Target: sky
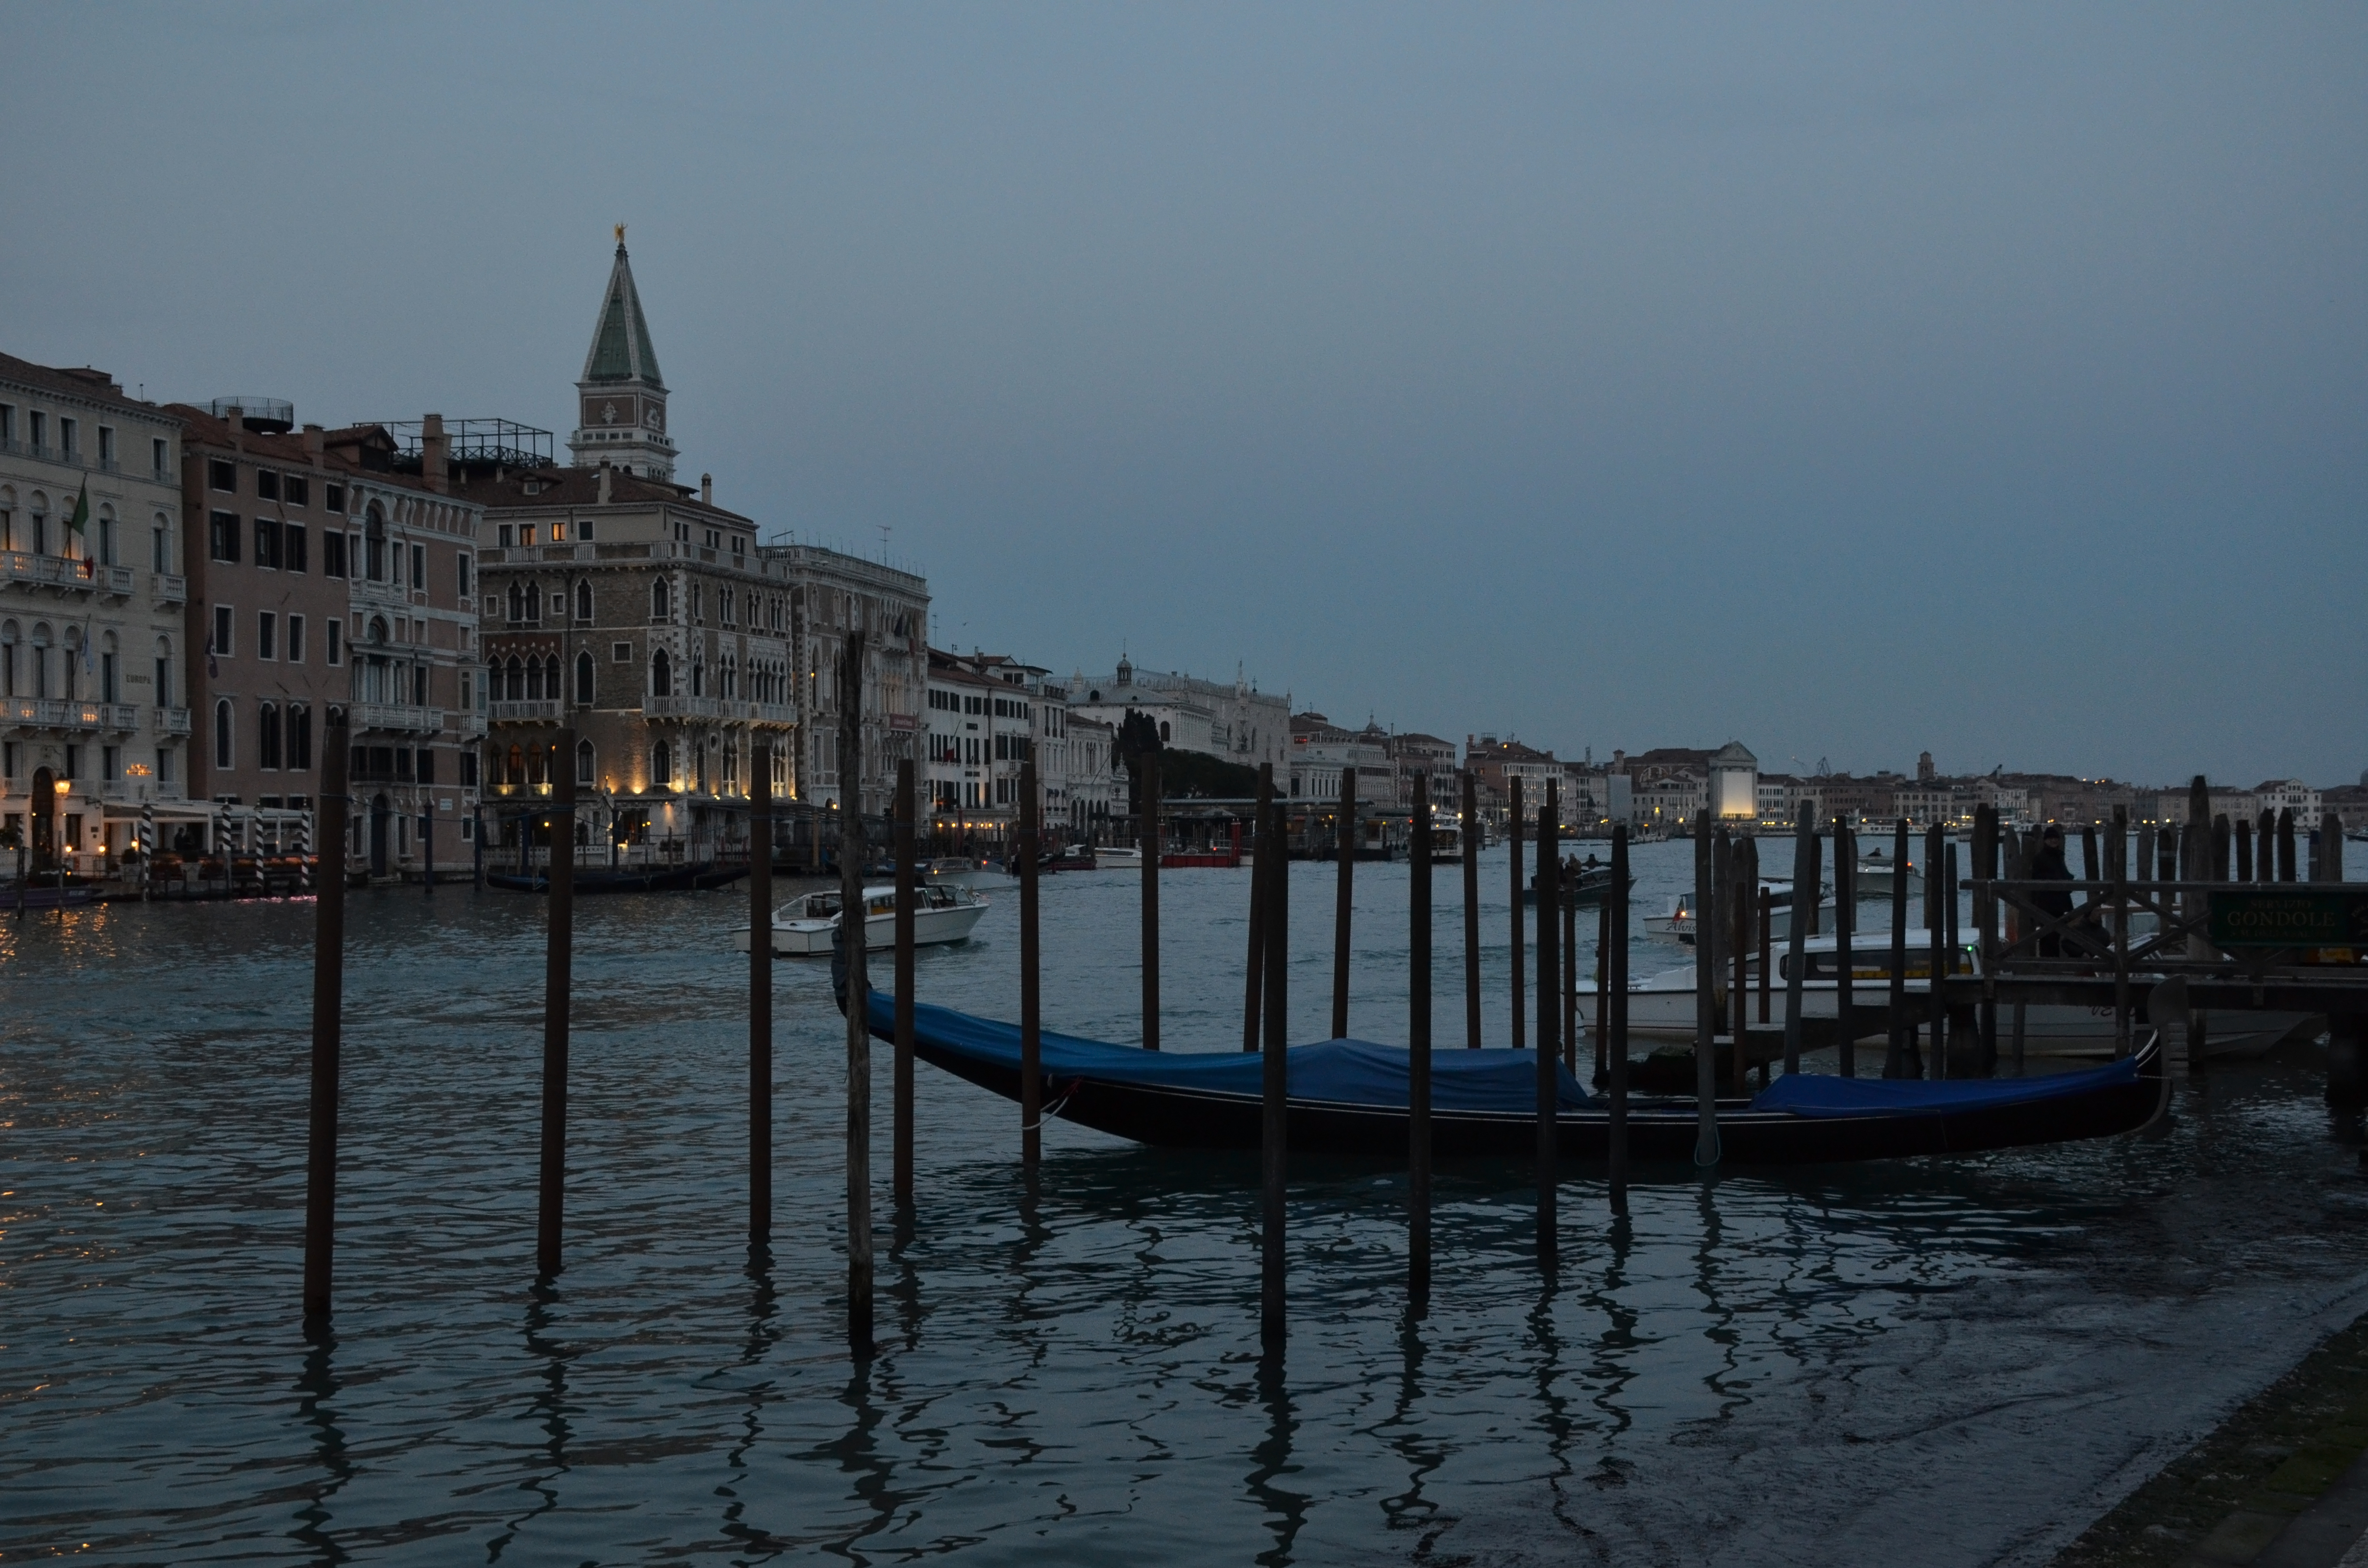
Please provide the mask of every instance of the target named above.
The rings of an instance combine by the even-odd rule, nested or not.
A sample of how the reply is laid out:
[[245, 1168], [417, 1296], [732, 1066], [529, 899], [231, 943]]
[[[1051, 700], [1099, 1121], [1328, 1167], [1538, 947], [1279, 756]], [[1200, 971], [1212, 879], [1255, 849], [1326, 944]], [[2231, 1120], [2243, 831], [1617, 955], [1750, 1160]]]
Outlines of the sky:
[[0, 349], [43, 363], [101, 366], [154, 399], [281, 396], [310, 421], [501, 415], [564, 433], [620, 221], [667, 383], [683, 479], [761, 524], [925, 572], [939, 643], [1105, 674], [1118, 660], [1278, 688], [1342, 722], [1518, 737], [1568, 756], [1743, 740], [1770, 769], [2026, 769], [2167, 780], [2355, 782], [2368, 749], [2368, 6], [56, 6], [1, 0]]

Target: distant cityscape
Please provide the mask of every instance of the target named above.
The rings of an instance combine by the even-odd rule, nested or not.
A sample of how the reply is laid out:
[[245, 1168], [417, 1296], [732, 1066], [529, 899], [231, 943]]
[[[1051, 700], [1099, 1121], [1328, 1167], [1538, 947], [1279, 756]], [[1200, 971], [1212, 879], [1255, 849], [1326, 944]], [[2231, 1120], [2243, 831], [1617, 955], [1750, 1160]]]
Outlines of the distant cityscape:
[[[1294, 801], [1337, 802], [1347, 768], [1369, 809], [1409, 811], [1416, 779], [1471, 771], [1483, 812], [1501, 821], [1517, 790], [1534, 807], [1551, 783], [1572, 830], [1665, 832], [1702, 812], [1774, 827], [1811, 817], [1957, 824], [1987, 805], [2009, 822], [2183, 821], [2188, 788], [2045, 774], [1938, 775], [1927, 753], [1912, 773], [1767, 773], [1743, 744], [1562, 758], [1508, 736], [1350, 729], [1237, 671], [1231, 681], [1151, 671], [1122, 656], [1105, 673], [930, 645], [928, 581], [880, 560], [800, 542], [717, 502], [712, 476], [679, 483], [665, 383], [620, 232], [577, 387], [577, 423], [560, 462], [552, 433], [505, 418], [367, 420], [324, 428], [268, 396], [149, 403], [101, 370], [0, 360], [0, 844], [97, 875], [132, 858], [308, 846], [320, 741], [333, 717], [348, 725], [353, 793], [349, 863], [380, 878], [455, 875], [528, 834], [528, 807], [569, 767], [611, 845], [721, 843], [737, 834], [757, 765], [791, 813], [886, 810], [898, 763], [910, 760], [939, 837], [1000, 842], [1017, 821], [1022, 767], [1034, 763], [1047, 823], [1062, 836], [1106, 839], [1134, 812], [1131, 748], [1174, 754], [1170, 798], [1247, 796], [1263, 766]], [[2368, 806], [2362, 782], [2324, 790], [2293, 778], [2212, 789], [2213, 812], [2241, 820], [2288, 810], [2308, 829], [2331, 807], [2358, 823]], [[865, 639], [860, 790], [839, 778], [836, 668], [855, 632]]]

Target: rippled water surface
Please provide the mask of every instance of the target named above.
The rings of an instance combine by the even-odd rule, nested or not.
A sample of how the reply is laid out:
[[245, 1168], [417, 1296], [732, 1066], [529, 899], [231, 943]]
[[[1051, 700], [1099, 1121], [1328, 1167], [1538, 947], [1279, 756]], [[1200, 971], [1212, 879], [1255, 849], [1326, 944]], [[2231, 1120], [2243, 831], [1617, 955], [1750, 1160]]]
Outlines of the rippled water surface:
[[[843, 1033], [820, 966], [782, 960], [778, 984], [777, 1230], [769, 1258], [745, 1245], [745, 961], [727, 949], [743, 895], [658, 895], [578, 903], [567, 1269], [548, 1295], [531, 1286], [543, 908], [533, 899], [450, 888], [352, 897], [335, 1336], [308, 1342], [298, 1320], [312, 905], [118, 906], [0, 923], [0, 1560], [599, 1562], [963, 1557], [983, 1562], [1969, 1562], [2036, 1561], [2363, 1300], [2368, 1256], [2356, 1129], [2328, 1117], [2310, 1051], [2182, 1085], [2169, 1131], [2101, 1144], [1768, 1176], [1660, 1172], [1615, 1226], [1591, 1172], [1566, 1183], [1561, 1274], [1540, 1278], [1523, 1169], [1460, 1165], [1441, 1173], [1436, 1287], [1418, 1317], [1403, 1292], [1402, 1179], [1385, 1168], [1302, 1163], [1292, 1193], [1292, 1342], [1280, 1365], [1258, 1356], [1254, 1160], [1153, 1153], [1056, 1122], [1032, 1186], [1017, 1170], [1018, 1108], [921, 1068], [918, 1205], [898, 1217], [885, 1200], [887, 1052], [876, 1051], [882, 1354], [860, 1367], [842, 1349]], [[1046, 883], [1046, 1023], [1121, 1040], [1136, 1038], [1135, 884], [1105, 873]], [[1168, 1048], [1237, 1045], [1245, 873], [1164, 876]], [[1404, 868], [1360, 867], [1356, 1032], [1403, 1040]], [[922, 956], [923, 995], [988, 1014], [1017, 1010], [1014, 901], [1001, 896], [973, 944]], [[1329, 1010], [1331, 868], [1294, 867], [1292, 1009], [1298, 1038], [1321, 1037]], [[1462, 1038], [1457, 881], [1440, 876], [1439, 1038]], [[1492, 1044], [1504, 1023], [1505, 860], [1486, 864]], [[1690, 873], [1677, 844], [1639, 850], [1645, 908]], [[1677, 959], [1639, 941], [1640, 970]]]

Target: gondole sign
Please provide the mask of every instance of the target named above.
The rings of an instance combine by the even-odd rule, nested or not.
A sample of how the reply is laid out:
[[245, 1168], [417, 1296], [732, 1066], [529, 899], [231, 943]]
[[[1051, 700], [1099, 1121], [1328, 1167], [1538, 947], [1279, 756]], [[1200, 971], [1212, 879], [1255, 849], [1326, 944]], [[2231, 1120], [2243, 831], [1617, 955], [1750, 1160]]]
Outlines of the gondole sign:
[[2275, 890], [2213, 892], [2209, 895], [2209, 941], [2217, 948], [2368, 948], [2368, 892], [2294, 887]]

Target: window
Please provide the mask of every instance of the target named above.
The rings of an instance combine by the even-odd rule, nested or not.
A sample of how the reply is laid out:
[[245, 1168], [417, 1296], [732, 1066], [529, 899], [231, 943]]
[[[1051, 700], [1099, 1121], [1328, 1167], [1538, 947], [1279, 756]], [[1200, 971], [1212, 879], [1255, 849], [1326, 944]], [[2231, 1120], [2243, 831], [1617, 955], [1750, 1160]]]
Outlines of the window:
[[652, 751], [652, 787], [663, 789], [671, 788], [673, 776], [672, 749], [667, 742], [661, 740], [654, 744]]
[[161, 478], [165, 476], [169, 466], [169, 444], [165, 438], [152, 438], [152, 469], [156, 477]]
[[425, 665], [415, 665], [413, 669], [413, 702], [415, 706], [426, 707], [428, 703], [428, 668]]
[[576, 539], [586, 541], [590, 541], [595, 538], [594, 524], [591, 518], [578, 519], [576, 526]]
[[[463, 750], [459, 755], [459, 782], [464, 787], [475, 787], [478, 782], [478, 756], [472, 750]], [[469, 820], [464, 819], [461, 824], [464, 837], [468, 835], [472, 824]]]
[[567, 608], [567, 598], [564, 593], [554, 592], [550, 597], [550, 610], [554, 619], [564, 618]]
[[410, 585], [413, 589], [424, 591], [426, 587], [425, 544], [414, 543], [410, 548]]
[[233, 633], [234, 616], [233, 607], [218, 604], [213, 609], [213, 634], [208, 652], [213, 655], [225, 657], [233, 654]]
[[309, 771], [313, 766], [312, 748], [312, 723], [309, 705], [292, 704], [286, 710], [287, 767], [299, 771]]
[[167, 528], [161, 523], [152, 528], [152, 571], [158, 574], [165, 574], [169, 572], [170, 556]]
[[652, 586], [651, 620], [655, 621], [665, 621], [669, 618], [670, 601], [668, 584], [664, 578], [655, 580]]
[[340, 666], [343, 663], [342, 636], [344, 629], [342, 619], [333, 617], [324, 622], [325, 634], [325, 663], [331, 666]]
[[257, 767], [277, 770], [281, 762], [280, 733], [278, 709], [268, 701], [259, 704], [257, 711]]
[[173, 707], [173, 678], [174, 665], [170, 639], [160, 637], [157, 641], [154, 667], [155, 702], [160, 707]]
[[308, 530], [301, 524], [282, 524], [279, 531], [282, 548], [282, 565], [285, 570], [295, 573], [302, 573], [308, 570]]
[[507, 549], [515, 546], [515, 529], [513, 525], [505, 523], [497, 526], [496, 547]]
[[214, 765], [217, 769], [229, 770], [233, 767], [232, 747], [233, 736], [231, 701], [225, 699], [217, 701], [214, 712]]
[[281, 559], [279, 526], [275, 519], [258, 517], [254, 520], [255, 539], [254, 562], [258, 568], [278, 569]]
[[625, 642], [612, 642], [612, 663], [628, 664], [632, 662], [632, 643]]
[[596, 754], [592, 743], [587, 739], [578, 741], [575, 751], [576, 783], [586, 786], [592, 785], [596, 780]]
[[282, 498], [289, 506], [309, 506], [309, 479], [304, 475], [285, 475], [281, 479]]
[[98, 519], [98, 560], [101, 564], [117, 565], [116, 519], [110, 510], [103, 510]]
[[651, 694], [655, 697], [666, 697], [671, 695], [671, 675], [668, 656], [665, 650], [661, 649], [654, 653], [651, 667]]
[[61, 417], [59, 421], [60, 443], [61, 452], [70, 460], [79, 456], [78, 421], [72, 417]]
[[417, 751], [416, 757], [416, 778], [418, 783], [431, 785], [435, 782], [436, 767], [433, 758], [436, 754], [432, 748], [423, 747]]
[[216, 562], [235, 563], [240, 559], [238, 519], [234, 514], [218, 511], [210, 513], [209, 527], [210, 558]]
[[273, 611], [258, 611], [258, 632], [256, 657], [269, 660], [276, 658], [277, 629], [277, 616]]
[[[113, 427], [102, 426], [98, 427], [99, 449], [99, 460], [102, 467], [112, 469], [117, 465], [117, 451], [116, 432]], [[107, 776], [110, 778], [115, 777], [111, 771]]]
[[255, 494], [258, 499], [278, 500], [280, 496], [279, 475], [274, 471], [257, 469], [255, 474]]
[[13, 405], [0, 404], [0, 442], [11, 441], [15, 438], [14, 419], [15, 410]]
[[38, 410], [32, 410], [28, 412], [28, 434], [29, 444], [38, 451], [46, 454], [48, 440], [45, 412]]
[[324, 535], [324, 575], [331, 577], [343, 578], [347, 576], [347, 535], [341, 531], [326, 531]]
[[588, 653], [579, 653], [576, 660], [575, 701], [580, 708], [593, 705], [595, 694], [595, 664]]
[[237, 490], [235, 464], [230, 461], [222, 460], [209, 460], [209, 489], [226, 494], [235, 494]]
[[324, 483], [324, 505], [325, 509], [334, 513], [343, 513], [346, 508], [346, 491], [341, 483]]
[[465, 552], [456, 557], [458, 597], [463, 608], [473, 593], [472, 575], [472, 557]]
[[155, 754], [155, 777], [159, 783], [171, 783], [176, 781], [176, 750], [169, 747], [159, 747]]
[[385, 581], [387, 574], [386, 551], [387, 542], [384, 517], [380, 508], [374, 504], [369, 508], [365, 528], [366, 550], [366, 575], [370, 582]]
[[593, 619], [593, 596], [588, 581], [579, 581], [575, 587], [575, 619], [589, 623]]
[[305, 618], [302, 614], [290, 613], [286, 619], [285, 659], [290, 663], [300, 664], [303, 662], [305, 650], [304, 645]]

